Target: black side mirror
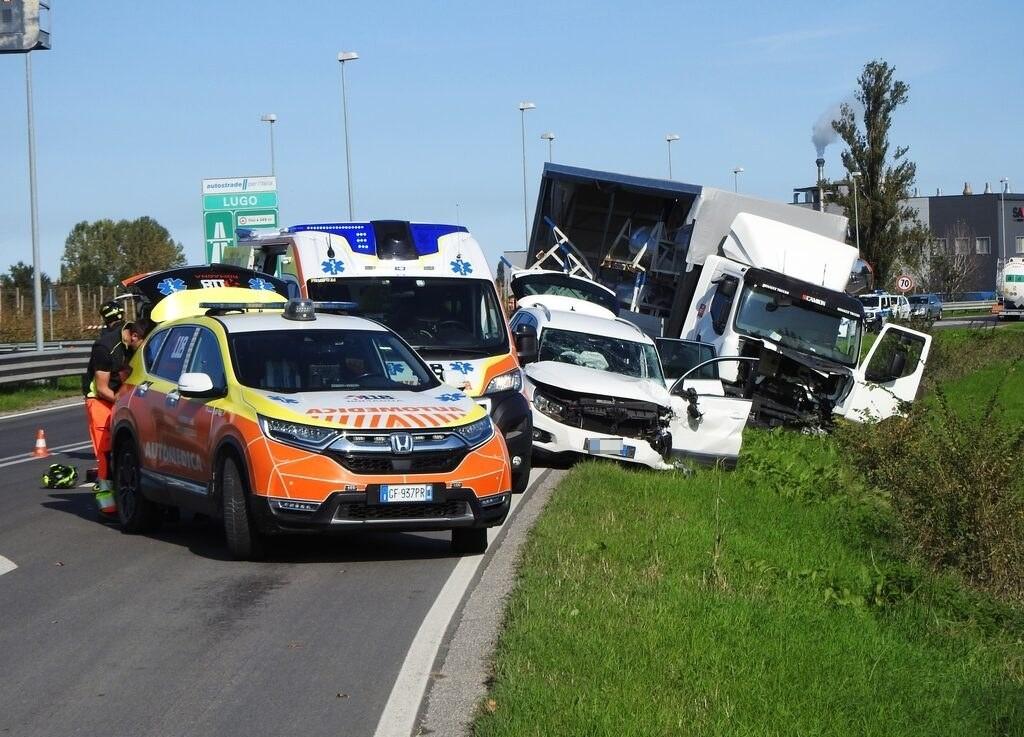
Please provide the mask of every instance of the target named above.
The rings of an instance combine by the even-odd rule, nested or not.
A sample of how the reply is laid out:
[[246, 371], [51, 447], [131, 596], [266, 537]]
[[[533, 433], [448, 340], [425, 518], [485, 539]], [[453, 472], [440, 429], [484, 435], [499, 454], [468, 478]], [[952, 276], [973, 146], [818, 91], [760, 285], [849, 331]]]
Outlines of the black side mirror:
[[538, 338], [536, 329], [533, 325], [521, 324], [515, 328], [514, 335], [516, 349], [520, 364], [524, 364], [535, 361], [538, 355]]
[[686, 390], [683, 394], [683, 397], [688, 401], [687, 413], [690, 418], [694, 420], [698, 420], [702, 418], [703, 414], [698, 407], [698, 396], [696, 390], [691, 387]]

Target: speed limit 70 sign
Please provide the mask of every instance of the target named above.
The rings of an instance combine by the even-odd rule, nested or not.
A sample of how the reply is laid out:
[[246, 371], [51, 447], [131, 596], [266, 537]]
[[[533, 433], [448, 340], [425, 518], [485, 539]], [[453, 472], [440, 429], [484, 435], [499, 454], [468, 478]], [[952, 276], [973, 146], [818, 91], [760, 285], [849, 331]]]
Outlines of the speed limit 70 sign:
[[896, 281], [896, 287], [899, 292], [910, 292], [914, 287], [915, 283], [913, 277], [909, 275], [900, 275]]

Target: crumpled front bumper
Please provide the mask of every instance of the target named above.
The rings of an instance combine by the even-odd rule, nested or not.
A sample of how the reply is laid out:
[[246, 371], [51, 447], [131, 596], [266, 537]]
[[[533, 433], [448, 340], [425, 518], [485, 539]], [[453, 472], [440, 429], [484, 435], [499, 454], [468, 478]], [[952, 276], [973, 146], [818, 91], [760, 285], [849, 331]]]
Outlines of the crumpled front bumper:
[[[656, 470], [668, 470], [676, 467], [666, 461], [658, 451], [646, 440], [601, 433], [564, 425], [535, 409], [533, 409], [533, 448], [545, 454], [557, 455], [571, 453], [593, 458], [599, 458], [643, 465]], [[630, 446], [634, 449], [630, 456], [588, 451], [586, 441], [599, 439], [612, 440], [621, 439], [624, 447]]]

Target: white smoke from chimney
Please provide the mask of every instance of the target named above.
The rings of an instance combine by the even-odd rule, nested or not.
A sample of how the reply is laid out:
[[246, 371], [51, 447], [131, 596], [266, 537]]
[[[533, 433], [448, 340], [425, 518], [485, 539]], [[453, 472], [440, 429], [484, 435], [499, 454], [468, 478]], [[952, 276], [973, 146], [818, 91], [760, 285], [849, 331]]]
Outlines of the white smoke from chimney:
[[823, 111], [812, 127], [812, 134], [811, 138], [819, 158], [823, 157], [825, 148], [839, 139], [832, 125], [833, 121], [839, 120], [841, 116], [841, 109], [844, 104], [848, 105], [853, 109], [855, 117], [859, 115], [862, 107], [854, 98], [850, 97], [844, 100], [833, 103]]
[[814, 124], [812, 128], [812, 134], [811, 139], [816, 149], [817, 154], [819, 158], [824, 156], [825, 148], [837, 140], [838, 136], [833, 127], [832, 122], [840, 117], [842, 102], [837, 102], [825, 109]]

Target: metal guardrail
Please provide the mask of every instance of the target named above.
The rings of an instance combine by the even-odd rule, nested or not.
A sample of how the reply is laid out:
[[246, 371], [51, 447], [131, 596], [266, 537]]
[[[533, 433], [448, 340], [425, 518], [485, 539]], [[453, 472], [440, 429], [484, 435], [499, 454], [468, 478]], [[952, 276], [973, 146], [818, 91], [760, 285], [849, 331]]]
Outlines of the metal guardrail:
[[0, 385], [5, 384], [57, 378], [84, 373], [87, 367], [91, 349], [91, 341], [76, 341], [62, 344], [41, 352], [30, 350], [15, 350], [0, 354]]
[[944, 312], [954, 311], [965, 311], [986, 309], [990, 309], [997, 304], [996, 300], [987, 300], [985, 301], [957, 302], [944, 302], [942, 308]]
[[[92, 346], [92, 340], [67, 340], [65, 341], [47, 341], [43, 343], [43, 347], [44, 351], [59, 350], [70, 347]], [[0, 343], [0, 354], [15, 352], [36, 351], [36, 346], [34, 342], [25, 342], [23, 343]]]

